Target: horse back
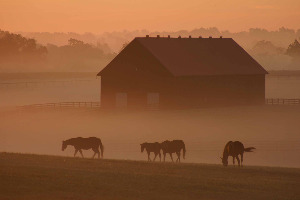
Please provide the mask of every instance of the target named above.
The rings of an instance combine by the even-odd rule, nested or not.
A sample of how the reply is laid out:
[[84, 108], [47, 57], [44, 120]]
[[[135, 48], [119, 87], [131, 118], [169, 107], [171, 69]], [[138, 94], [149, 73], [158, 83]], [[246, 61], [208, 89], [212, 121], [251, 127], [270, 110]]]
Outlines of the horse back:
[[161, 148], [161, 144], [157, 142], [153, 143], [147, 143], [146, 150], [152, 152], [159, 152]]
[[227, 143], [225, 147], [224, 151], [227, 150], [228, 155], [234, 156], [240, 154], [244, 152], [244, 146], [241, 142], [237, 141], [233, 142], [231, 141]]
[[99, 138], [95, 137], [91, 137], [87, 138], [77, 137], [78, 138], [74, 138], [73, 143], [75, 148], [82, 149], [98, 148], [101, 142], [101, 140]]
[[180, 151], [184, 146], [184, 144], [183, 140], [178, 140], [168, 141], [168, 140], [161, 143], [161, 147], [164, 152], [167, 153], [172, 153]]
[[185, 144], [184, 143], [183, 140], [173, 140], [172, 143], [177, 146], [181, 146]]

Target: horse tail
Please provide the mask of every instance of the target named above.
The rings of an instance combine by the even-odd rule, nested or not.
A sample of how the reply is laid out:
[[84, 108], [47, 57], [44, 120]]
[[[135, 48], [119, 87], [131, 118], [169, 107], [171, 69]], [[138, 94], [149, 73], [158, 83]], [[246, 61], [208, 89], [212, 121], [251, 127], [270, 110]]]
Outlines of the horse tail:
[[186, 150], [184, 142], [182, 140], [183, 146], [183, 158], [185, 159]]
[[244, 152], [254, 152], [252, 150], [257, 148], [253, 147], [247, 147], [249, 148], [244, 148]]
[[101, 152], [101, 156], [103, 159], [104, 147], [100, 139], [99, 140], [99, 144]]

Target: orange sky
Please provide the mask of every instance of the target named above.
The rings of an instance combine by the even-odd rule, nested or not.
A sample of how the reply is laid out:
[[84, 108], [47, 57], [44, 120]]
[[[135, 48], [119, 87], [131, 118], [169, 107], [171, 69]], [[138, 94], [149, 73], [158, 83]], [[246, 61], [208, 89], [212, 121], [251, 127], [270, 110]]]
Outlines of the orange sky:
[[240, 31], [255, 27], [265, 28], [273, 30], [283, 26], [289, 28], [300, 29], [300, 0], [184, 0], [82, 0], [0, 0], [0, 29], [11, 31], [38, 31], [61, 32], [90, 32], [99, 33], [107, 31], [133, 30], [140, 29], [147, 29], [151, 31], [168, 31], [184, 29], [190, 30], [195, 28], [204, 27], [217, 27], [221, 30]]

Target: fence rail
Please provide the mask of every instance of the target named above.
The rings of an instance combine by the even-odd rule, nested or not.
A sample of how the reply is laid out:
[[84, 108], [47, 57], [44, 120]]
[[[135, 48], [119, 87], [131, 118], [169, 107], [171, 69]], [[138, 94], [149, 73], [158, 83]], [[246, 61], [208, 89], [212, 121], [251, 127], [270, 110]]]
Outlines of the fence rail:
[[3, 88], [14, 88], [25, 87], [25, 88], [41, 86], [57, 86], [74, 85], [81, 84], [85, 82], [86, 83], [93, 81], [95, 81], [92, 79], [78, 79], [74, 80], [58, 80], [40, 81], [29, 81], [11, 82], [0, 82], [0, 89]]
[[[21, 110], [32, 109], [48, 109], [46, 108], [52, 109], [71, 108], [100, 108], [100, 102], [56, 102], [58, 103], [53, 103], [35, 104], [20, 106], [16, 107]], [[268, 105], [300, 105], [300, 99], [292, 99], [274, 98], [269, 98], [265, 99], [265, 104]], [[155, 110], [159, 108], [157, 107], [150, 107], [147, 109], [153, 109]]]
[[300, 99], [291, 99], [275, 98], [269, 98], [265, 100], [265, 103], [268, 105], [300, 105]]
[[47, 109], [47, 108], [51, 109], [70, 108], [100, 108], [100, 102], [57, 102], [59, 103], [54, 103], [36, 104], [27, 105], [21, 106], [16, 107], [21, 110], [32, 109]]

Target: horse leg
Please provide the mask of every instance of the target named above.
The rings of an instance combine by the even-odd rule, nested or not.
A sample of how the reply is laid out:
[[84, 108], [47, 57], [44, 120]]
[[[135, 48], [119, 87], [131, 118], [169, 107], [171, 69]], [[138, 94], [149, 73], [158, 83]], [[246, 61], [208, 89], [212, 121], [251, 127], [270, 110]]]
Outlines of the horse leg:
[[164, 163], [165, 161], [166, 153], [164, 151], [163, 155], [164, 153]]
[[180, 163], [179, 158], [179, 153], [177, 151], [176, 154], [177, 155], [176, 164], [179, 160]]
[[151, 153], [147, 151], [148, 157], [148, 161], [151, 161], [150, 154]]
[[241, 153], [241, 167], [243, 167], [243, 153]]
[[181, 154], [182, 153], [178, 152], [178, 156], [179, 164], [181, 162], [180, 159]]
[[173, 160], [172, 153], [169, 153], [171, 158], [172, 162], [175, 162]]
[[94, 154], [92, 158], [94, 158], [97, 153], [98, 155], [98, 160], [100, 157], [100, 153], [98, 149], [99, 148], [95, 148], [91, 149], [94, 151]]
[[81, 149], [79, 149], [80, 155], [81, 153], [82, 158], [84, 158], [83, 154]]
[[159, 155], [160, 161], [161, 163], [161, 153], [159, 151]]
[[233, 164], [235, 167], [235, 156], [233, 156]]
[[94, 150], [95, 154], [98, 154], [98, 159], [100, 159], [100, 152], [98, 148], [95, 148]]
[[240, 160], [237, 154], [236, 158], [238, 162], [239, 168], [240, 166]]
[[157, 156], [157, 153], [155, 153], [155, 156], [153, 160], [154, 162]]
[[75, 149], [74, 157], [75, 157], [78, 151], [79, 150]]

